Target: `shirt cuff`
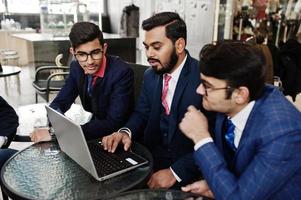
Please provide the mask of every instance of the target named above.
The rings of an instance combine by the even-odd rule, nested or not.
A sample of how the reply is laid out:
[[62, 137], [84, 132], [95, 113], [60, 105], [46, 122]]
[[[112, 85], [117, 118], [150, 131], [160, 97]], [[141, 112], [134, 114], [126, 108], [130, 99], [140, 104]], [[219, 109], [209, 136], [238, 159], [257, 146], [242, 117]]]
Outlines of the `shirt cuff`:
[[7, 143], [8, 138], [5, 136], [0, 136], [0, 148]]
[[195, 144], [194, 149], [195, 151], [204, 145], [210, 142], [213, 142], [213, 139], [210, 137], [206, 137], [208, 138], [205, 138], [201, 140]]
[[124, 132], [128, 134], [131, 139], [132, 137], [132, 133], [130, 129], [126, 127], [124, 127], [120, 128], [117, 132]]
[[170, 169], [177, 181], [180, 182], [182, 181], [172, 169], [170, 166]]

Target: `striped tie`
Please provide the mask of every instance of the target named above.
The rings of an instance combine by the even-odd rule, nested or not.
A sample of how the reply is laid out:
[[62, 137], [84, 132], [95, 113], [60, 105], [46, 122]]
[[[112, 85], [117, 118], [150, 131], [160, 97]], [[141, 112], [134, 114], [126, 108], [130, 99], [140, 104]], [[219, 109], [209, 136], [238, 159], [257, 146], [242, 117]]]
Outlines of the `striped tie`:
[[237, 148], [235, 147], [234, 142], [234, 135], [235, 137], [234, 132], [235, 126], [230, 119], [227, 119], [226, 124], [226, 132], [225, 137], [227, 145], [235, 152]]
[[166, 98], [168, 92], [168, 88], [169, 82], [171, 78], [172, 77], [168, 74], [164, 74], [164, 84], [162, 92], [162, 96], [161, 98], [162, 104], [165, 110], [165, 114], [168, 115], [169, 115], [170, 112], [168, 104]]

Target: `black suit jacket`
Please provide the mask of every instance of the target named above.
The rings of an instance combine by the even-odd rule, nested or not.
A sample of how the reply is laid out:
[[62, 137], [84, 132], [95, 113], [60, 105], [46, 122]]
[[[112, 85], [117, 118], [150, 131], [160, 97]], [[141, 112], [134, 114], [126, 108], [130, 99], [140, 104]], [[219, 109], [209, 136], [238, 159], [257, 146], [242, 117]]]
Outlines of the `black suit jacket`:
[[[193, 142], [182, 133], [179, 128], [179, 124], [187, 110], [188, 106], [193, 105], [198, 109], [201, 109], [202, 101], [202, 97], [195, 92], [200, 83], [200, 75], [199, 62], [188, 54], [188, 56], [180, 75], [173, 98], [171, 108], [169, 119], [168, 140], [168, 145], [166, 150], [171, 153], [172, 157], [171, 166], [174, 172], [182, 179], [183, 183], [190, 182], [200, 177], [200, 173], [196, 166], [192, 155], [194, 146]], [[161, 139], [160, 126], [161, 103], [162, 83], [162, 75], [158, 75], [150, 68], [144, 73], [144, 80], [140, 97], [134, 111], [126, 125], [132, 132], [132, 136], [134, 140], [142, 140], [144, 144], [148, 147], [153, 154], [158, 154], [158, 152], [153, 152]]]
[[5, 136], [9, 139], [8, 140], [5, 146], [2, 146], [2, 148], [8, 147], [10, 143], [13, 139], [15, 137], [17, 128], [19, 124], [18, 121], [18, 117], [14, 109], [0, 96], [0, 136]]
[[120, 126], [125, 123], [132, 110], [134, 102], [134, 75], [132, 69], [123, 61], [117, 57], [107, 55], [107, 64], [105, 74], [103, 78], [98, 78], [94, 87], [93, 88], [92, 97], [88, 96], [87, 91], [87, 77], [78, 62], [74, 60], [71, 64], [69, 77], [65, 80], [67, 81], [57, 96], [53, 101], [50, 106], [55, 109], [63, 113], [67, 111], [75, 100], [77, 96], [79, 96], [84, 109], [93, 114], [92, 118], [87, 124], [81, 125], [86, 139], [96, 139], [112, 133], [112, 132], [117, 131]]

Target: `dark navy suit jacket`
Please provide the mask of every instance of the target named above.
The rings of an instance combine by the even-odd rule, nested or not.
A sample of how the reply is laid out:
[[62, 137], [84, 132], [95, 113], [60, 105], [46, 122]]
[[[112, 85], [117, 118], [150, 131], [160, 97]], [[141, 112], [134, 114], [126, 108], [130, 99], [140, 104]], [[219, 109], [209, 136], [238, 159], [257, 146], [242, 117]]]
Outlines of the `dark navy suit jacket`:
[[8, 140], [5, 146], [6, 147], [1, 147], [3, 148], [7, 147], [13, 139], [16, 134], [16, 131], [19, 124], [18, 121], [18, 117], [14, 109], [0, 96], [0, 136], [5, 136], [9, 139]]
[[67, 111], [75, 100], [77, 96], [79, 96], [84, 109], [93, 114], [92, 119], [87, 123], [82, 126], [86, 139], [94, 139], [102, 137], [118, 130], [118, 128], [124, 124], [128, 118], [133, 108], [134, 94], [134, 75], [132, 69], [123, 61], [120, 58], [107, 55], [107, 64], [105, 74], [103, 78], [98, 78], [93, 88], [92, 98], [87, 93], [87, 76], [85, 75], [83, 70], [77, 61], [73, 61], [70, 66], [70, 73], [63, 87], [57, 96], [53, 101], [50, 106], [55, 109], [63, 113]]
[[222, 125], [226, 115], [220, 114], [217, 116], [215, 134], [216, 138], [215, 143], [208, 143], [198, 149], [195, 153], [195, 159], [217, 200], [256, 199], [264, 200], [267, 199], [275, 200], [286, 199], [301, 199], [301, 113], [275, 88], [271, 86], [266, 86], [265, 93], [263, 97], [257, 100], [250, 114], [246, 124], [237, 150], [232, 165], [228, 168], [224, 158], [225, 149], [223, 149], [222, 138]]
[[[190, 182], [194, 179], [200, 177], [200, 172], [198, 171], [193, 158], [193, 148], [194, 144], [188, 138], [183, 135], [179, 129], [179, 124], [187, 110], [189, 105], [193, 105], [198, 109], [200, 109], [202, 102], [202, 97], [195, 92], [200, 83], [200, 75], [199, 62], [188, 55], [187, 59], [181, 72], [176, 88], [172, 102], [169, 119], [168, 140], [168, 145], [166, 150], [172, 154], [172, 161], [168, 167], [172, 167], [173, 171], [185, 182]], [[142, 89], [138, 102], [133, 113], [125, 126], [131, 130], [133, 139], [142, 141], [150, 150], [155, 157], [154, 150], [161, 140], [160, 126], [161, 104], [162, 82], [162, 75], [158, 75], [151, 68], [145, 71]]]

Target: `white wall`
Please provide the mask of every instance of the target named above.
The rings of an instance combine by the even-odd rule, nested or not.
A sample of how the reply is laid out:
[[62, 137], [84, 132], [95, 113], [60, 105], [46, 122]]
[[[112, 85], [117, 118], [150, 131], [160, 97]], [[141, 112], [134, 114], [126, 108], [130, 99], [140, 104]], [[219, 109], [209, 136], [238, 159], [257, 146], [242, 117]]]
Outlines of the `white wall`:
[[[186, 23], [187, 27], [187, 48], [192, 56], [198, 59], [198, 55], [203, 45], [212, 42], [213, 38], [214, 24], [215, 8], [216, 0], [108, 0], [108, 12], [110, 16], [112, 30], [115, 34], [119, 32], [120, 24], [120, 20], [123, 8], [133, 3], [140, 8], [140, 14], [139, 25], [141, 26], [142, 21], [147, 18], [151, 16], [154, 12], [171, 11], [178, 12], [183, 19]], [[139, 34], [139, 39], [137, 40], [138, 56], [138, 61], [142, 63], [147, 63], [144, 53], [144, 48], [142, 42], [144, 39], [144, 33], [142, 29], [140, 29]]]

